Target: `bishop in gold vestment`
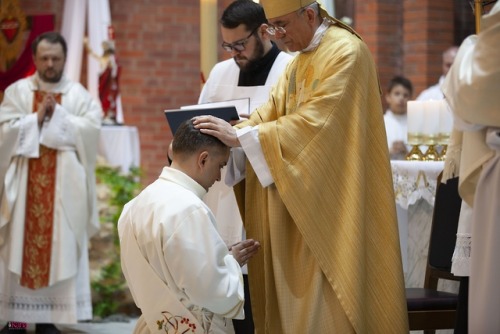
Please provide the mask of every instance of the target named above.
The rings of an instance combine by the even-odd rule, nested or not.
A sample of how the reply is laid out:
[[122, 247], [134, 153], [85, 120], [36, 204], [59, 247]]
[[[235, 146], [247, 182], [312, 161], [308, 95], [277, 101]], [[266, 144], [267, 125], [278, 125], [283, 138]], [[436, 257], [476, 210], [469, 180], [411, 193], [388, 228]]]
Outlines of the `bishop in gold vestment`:
[[[245, 129], [257, 130], [259, 143], [273, 182], [264, 187], [255, 172], [256, 166], [247, 161], [245, 179], [236, 190], [242, 198], [242, 209], [247, 236], [261, 242], [261, 252], [249, 262], [250, 288], [256, 333], [408, 333], [408, 327], [403, 275], [392, 181], [377, 72], [367, 46], [353, 30], [331, 17], [319, 24], [309, 45], [290, 62], [286, 71], [272, 91], [269, 101], [252, 113], [249, 120], [237, 125], [239, 142], [249, 157], [239, 133]], [[276, 21], [286, 23], [286, 37], [299, 23], [294, 20], [308, 20], [300, 9], [314, 1], [303, 0], [286, 1], [287, 10], [299, 10], [281, 18], [286, 12], [272, 16], [272, 5], [281, 1], [261, 1], [271, 25], [273, 17], [280, 16]], [[195, 123], [215, 136], [222, 123], [217, 123], [210, 117], [200, 117]], [[290, 7], [291, 2], [299, 5]]]

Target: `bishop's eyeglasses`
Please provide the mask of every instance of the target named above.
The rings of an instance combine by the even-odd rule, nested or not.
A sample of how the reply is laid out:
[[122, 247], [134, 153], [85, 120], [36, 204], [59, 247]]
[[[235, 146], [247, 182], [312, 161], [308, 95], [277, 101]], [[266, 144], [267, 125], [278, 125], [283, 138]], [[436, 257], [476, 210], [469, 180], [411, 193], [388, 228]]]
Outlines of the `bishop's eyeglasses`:
[[284, 27], [280, 26], [267, 25], [269, 26], [266, 28], [266, 32], [273, 36], [280, 37], [278, 36], [284, 37], [282, 36], [286, 35], [286, 31]]
[[[285, 27], [291, 22], [288, 22], [281, 26], [268, 24], [267, 25], [266, 32], [271, 35], [276, 37], [277, 38], [281, 38], [285, 36], [287, 32]], [[297, 16], [299, 16], [306, 11], [306, 9], [310, 6], [305, 6], [296, 11]]]

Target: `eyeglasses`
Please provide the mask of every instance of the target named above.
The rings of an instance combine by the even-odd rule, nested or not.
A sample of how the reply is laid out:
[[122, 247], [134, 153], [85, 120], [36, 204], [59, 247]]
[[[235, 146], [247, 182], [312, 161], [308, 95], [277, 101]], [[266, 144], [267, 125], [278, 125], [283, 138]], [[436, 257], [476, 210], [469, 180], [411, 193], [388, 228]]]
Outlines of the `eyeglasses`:
[[278, 35], [282, 37], [285, 35], [286, 35], [286, 30], [284, 27], [280, 26], [274, 26], [270, 25], [266, 28], [266, 32], [271, 35], [274, 36], [278, 37]]
[[234, 49], [237, 52], [241, 52], [245, 50], [246, 49], [246, 45], [251, 37], [256, 32], [259, 27], [256, 27], [247, 37], [243, 39], [233, 43], [229, 43], [223, 42], [221, 46], [225, 51], [229, 52], [233, 52]]
[[[268, 24], [268, 27], [266, 28], [266, 32], [271, 35], [279, 38], [284, 36], [286, 35], [286, 31], [285, 26], [288, 25], [289, 21], [288, 23], [286, 23], [282, 26], [276, 26]], [[300, 9], [296, 11], [297, 16], [299, 16], [303, 13], [304, 13], [307, 7], [308, 6], [301, 8]]]

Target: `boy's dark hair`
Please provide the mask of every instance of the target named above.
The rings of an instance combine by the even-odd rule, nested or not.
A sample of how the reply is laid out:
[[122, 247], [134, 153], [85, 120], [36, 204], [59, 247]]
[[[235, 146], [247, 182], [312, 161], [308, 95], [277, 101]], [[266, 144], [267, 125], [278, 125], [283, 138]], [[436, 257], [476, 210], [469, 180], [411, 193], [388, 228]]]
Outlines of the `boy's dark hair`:
[[60, 34], [56, 32], [45, 32], [45, 33], [38, 35], [34, 40], [31, 45], [32, 49], [32, 53], [35, 57], [36, 53], [38, 44], [43, 40], [44, 40], [52, 44], [61, 44], [61, 45], [63, 49], [64, 56], [66, 59], [67, 51], [67, 45], [65, 40], [63, 36]]
[[224, 149], [228, 147], [214, 136], [209, 135], [201, 133], [200, 130], [196, 129], [193, 125], [193, 120], [191, 119], [182, 123], [178, 128], [174, 136], [172, 146], [173, 153], [188, 154], [194, 153], [201, 149], [217, 147], [219, 149]]
[[389, 83], [387, 92], [390, 93], [395, 86], [400, 85], [407, 89], [410, 93], [410, 97], [413, 93], [413, 88], [412, 84], [410, 80], [402, 76], [396, 76], [392, 78]]
[[236, 0], [229, 5], [224, 11], [220, 20], [220, 23], [224, 28], [233, 29], [237, 27], [242, 24], [244, 24], [249, 32], [257, 29], [260, 25], [267, 22], [267, 21], [263, 7], [257, 3], [251, 0]]

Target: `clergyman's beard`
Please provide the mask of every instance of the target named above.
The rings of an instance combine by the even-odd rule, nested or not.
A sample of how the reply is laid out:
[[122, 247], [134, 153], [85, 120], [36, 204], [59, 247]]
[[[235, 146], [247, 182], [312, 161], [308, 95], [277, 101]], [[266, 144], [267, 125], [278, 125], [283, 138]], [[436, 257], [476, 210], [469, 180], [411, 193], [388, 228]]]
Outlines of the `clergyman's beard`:
[[40, 73], [42, 72], [39, 72], [39, 76], [41, 80], [47, 83], [57, 83], [61, 80], [63, 72], [57, 72], [54, 70], [52, 70], [56, 73], [52, 76], [48, 76], [47, 77], [46, 72]]
[[245, 72], [252, 71], [255, 66], [260, 62], [264, 55], [264, 48], [263, 44], [261, 40], [257, 35], [256, 37], [256, 42], [254, 51], [250, 58], [248, 60], [246, 64], [241, 64], [236, 61], [236, 63], [239, 67], [241, 72]]

